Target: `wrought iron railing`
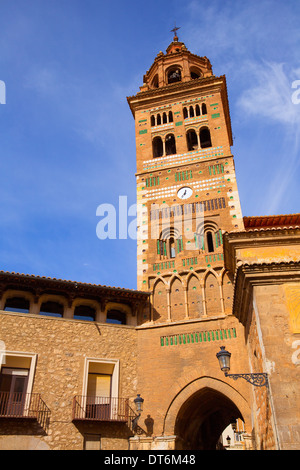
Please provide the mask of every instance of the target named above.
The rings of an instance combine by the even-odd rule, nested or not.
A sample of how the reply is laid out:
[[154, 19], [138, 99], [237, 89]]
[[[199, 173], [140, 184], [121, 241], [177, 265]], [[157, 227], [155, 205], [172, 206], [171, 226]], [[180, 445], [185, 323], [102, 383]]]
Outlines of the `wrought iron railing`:
[[0, 392], [0, 418], [13, 418], [34, 419], [40, 422], [45, 422], [50, 412], [49, 408], [47, 407], [45, 403], [42, 399], [40, 394], [36, 393], [20, 393]]
[[132, 418], [132, 412], [129, 406], [129, 398], [100, 397], [98, 396], [82, 396], [76, 395], [73, 400], [73, 420], [109, 421], [124, 422], [129, 422]]

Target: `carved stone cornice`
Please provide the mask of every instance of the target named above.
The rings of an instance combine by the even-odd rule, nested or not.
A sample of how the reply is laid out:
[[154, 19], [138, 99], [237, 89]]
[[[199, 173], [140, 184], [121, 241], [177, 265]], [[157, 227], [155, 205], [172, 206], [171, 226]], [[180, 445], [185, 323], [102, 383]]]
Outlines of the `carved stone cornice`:
[[[232, 232], [223, 234], [224, 246], [224, 263], [227, 270], [233, 274], [236, 272], [237, 264], [240, 260], [243, 264], [246, 260], [240, 258], [240, 250], [250, 248], [253, 250], [264, 247], [293, 246], [300, 245], [300, 227], [294, 227], [267, 228], [261, 229], [247, 230], [240, 232]], [[268, 255], [268, 263], [279, 261], [276, 255], [272, 260]], [[280, 261], [289, 261], [291, 260], [284, 257]]]
[[287, 282], [300, 282], [300, 261], [292, 261], [273, 262], [267, 263], [250, 263], [241, 264], [238, 266], [235, 274], [233, 308], [233, 313], [245, 327], [246, 326], [248, 313], [252, 303], [251, 301], [253, 293], [253, 289], [255, 286], [264, 285], [281, 284]]

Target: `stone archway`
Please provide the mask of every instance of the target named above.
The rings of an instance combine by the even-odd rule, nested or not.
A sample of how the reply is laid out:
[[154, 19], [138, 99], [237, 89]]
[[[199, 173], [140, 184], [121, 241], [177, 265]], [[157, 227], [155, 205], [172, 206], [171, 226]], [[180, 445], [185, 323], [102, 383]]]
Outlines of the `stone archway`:
[[175, 398], [168, 409], [165, 420], [165, 424], [164, 435], [172, 435], [176, 436], [176, 448], [183, 450], [215, 450], [220, 436], [226, 427], [237, 418], [242, 419], [245, 423], [245, 427], [249, 429], [250, 423], [250, 408], [244, 398], [234, 388], [222, 381], [208, 377], [202, 377], [187, 385]]

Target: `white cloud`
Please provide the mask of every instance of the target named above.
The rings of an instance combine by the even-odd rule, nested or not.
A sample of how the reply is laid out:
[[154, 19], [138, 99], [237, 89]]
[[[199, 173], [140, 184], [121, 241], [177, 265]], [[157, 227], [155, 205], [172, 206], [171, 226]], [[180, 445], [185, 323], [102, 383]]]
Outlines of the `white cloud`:
[[266, 195], [264, 202], [265, 212], [269, 214], [275, 214], [280, 211], [280, 207], [284, 207], [284, 202], [287, 192], [291, 192], [293, 187], [295, 187], [296, 175], [299, 170], [300, 104], [293, 104], [292, 95], [295, 90], [291, 86], [296, 77], [300, 78], [299, 69], [292, 70], [288, 73], [287, 68], [284, 63], [264, 62], [252, 62], [244, 65], [252, 82], [251, 86], [243, 92], [237, 101], [237, 107], [240, 111], [244, 111], [250, 118], [267, 118], [265, 126], [270, 131], [269, 138], [272, 138], [272, 133], [278, 131], [278, 128], [271, 128], [275, 124], [281, 124], [281, 146], [276, 151], [281, 154], [283, 158], [277, 159], [276, 170], [275, 167], [272, 179], [268, 184]]
[[279, 63], [261, 62], [263, 63], [251, 62], [244, 65], [247, 69], [250, 76], [253, 82], [252, 86], [244, 91], [238, 100], [238, 106], [250, 115], [266, 117], [273, 120], [292, 127], [293, 132], [297, 129], [300, 123], [300, 107], [292, 103], [292, 95], [295, 90], [292, 89], [293, 77], [296, 71], [292, 71], [288, 76], [283, 63]]

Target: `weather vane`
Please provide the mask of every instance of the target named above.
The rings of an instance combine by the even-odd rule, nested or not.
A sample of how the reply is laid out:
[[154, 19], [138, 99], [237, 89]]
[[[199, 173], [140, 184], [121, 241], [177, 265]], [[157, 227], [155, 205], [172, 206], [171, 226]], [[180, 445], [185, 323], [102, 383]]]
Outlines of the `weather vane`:
[[179, 27], [177, 27], [175, 22], [175, 27], [170, 31], [173, 32], [174, 32], [174, 39], [177, 38], [178, 39], [177, 35], [177, 31], [181, 28]]

